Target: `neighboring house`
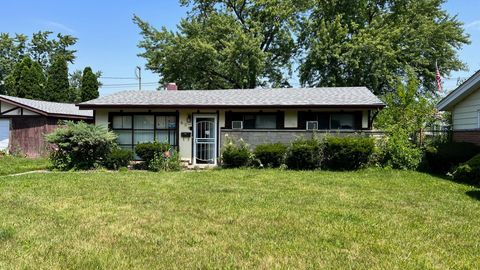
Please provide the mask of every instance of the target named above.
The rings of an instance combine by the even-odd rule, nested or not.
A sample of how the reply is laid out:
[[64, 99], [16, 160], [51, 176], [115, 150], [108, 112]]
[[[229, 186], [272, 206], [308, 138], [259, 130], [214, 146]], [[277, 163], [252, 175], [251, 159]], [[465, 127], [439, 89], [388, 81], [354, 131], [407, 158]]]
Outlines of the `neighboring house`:
[[53, 131], [58, 125], [58, 120], [83, 120], [91, 123], [93, 119], [93, 111], [89, 111], [81, 110], [73, 104], [58, 103], [34, 100], [10, 96], [0, 95], [0, 151], [8, 150], [11, 152], [18, 152], [30, 157], [37, 157], [45, 154], [46, 146], [44, 135]]
[[441, 111], [449, 111], [452, 115], [452, 120], [453, 140], [458, 141], [471, 142], [480, 145], [480, 71], [478, 71], [445, 97], [437, 104], [437, 108]]
[[273, 89], [223, 90], [187, 90], [177, 91], [174, 86], [172, 90], [158, 91], [125, 91], [78, 104], [81, 109], [90, 109], [94, 111], [96, 125], [107, 126], [118, 135], [118, 143], [125, 149], [133, 149], [137, 143], [153, 141], [168, 142], [178, 150], [182, 159], [194, 165], [207, 164], [216, 164], [226, 135], [243, 139], [252, 146], [264, 143], [277, 142], [288, 143], [298, 136], [311, 136], [315, 132], [328, 132], [346, 134], [357, 132], [371, 133], [372, 122], [376, 113], [385, 105], [370, 91], [364, 87], [322, 88], [297, 89], [293, 88]]

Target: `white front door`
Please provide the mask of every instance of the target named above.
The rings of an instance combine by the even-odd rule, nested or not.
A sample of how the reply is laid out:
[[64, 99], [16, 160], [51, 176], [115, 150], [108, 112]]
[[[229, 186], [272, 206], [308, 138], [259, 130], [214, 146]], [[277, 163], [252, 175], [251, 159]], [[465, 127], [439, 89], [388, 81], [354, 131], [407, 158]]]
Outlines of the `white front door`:
[[216, 165], [217, 161], [217, 115], [213, 114], [199, 114], [195, 115], [194, 114], [193, 129], [194, 127], [193, 134], [194, 143], [193, 148], [193, 164], [209, 164]]
[[0, 119], [0, 151], [4, 151], [8, 149], [9, 145], [10, 124], [10, 120], [8, 119]]

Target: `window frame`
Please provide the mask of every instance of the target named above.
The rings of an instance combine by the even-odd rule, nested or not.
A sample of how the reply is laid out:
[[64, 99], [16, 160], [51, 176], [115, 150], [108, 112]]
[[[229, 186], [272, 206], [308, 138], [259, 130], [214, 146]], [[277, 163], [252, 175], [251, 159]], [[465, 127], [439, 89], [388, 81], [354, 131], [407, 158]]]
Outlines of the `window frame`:
[[[271, 111], [267, 112], [261, 111], [247, 111], [243, 112], [233, 111], [226, 111], [226, 118], [225, 129], [239, 130], [233, 128], [232, 122], [237, 121], [242, 121], [242, 130], [275, 130], [284, 129], [284, 122], [285, 120], [284, 111]], [[256, 127], [257, 117], [260, 115], [264, 116], [266, 115], [273, 116], [275, 120], [274, 119], [274, 124], [275, 124], [273, 128], [262, 128]], [[250, 121], [254, 120], [254, 127], [250, 127], [247, 122], [252, 122]], [[279, 123], [280, 120], [283, 123]]]
[[[135, 148], [135, 131], [153, 131], [153, 137], [155, 142], [157, 138], [158, 131], [168, 131], [169, 142], [172, 147], [178, 151], [179, 149], [179, 136], [180, 138], [179, 129], [179, 111], [174, 112], [109, 112], [108, 116], [108, 120], [109, 130], [115, 132], [115, 130], [122, 130], [131, 131], [131, 144], [117, 144], [121, 147], [130, 147], [133, 152]], [[153, 129], [135, 129], [135, 115], [150, 115], [154, 116]], [[176, 120], [175, 128], [170, 129], [170, 128], [163, 129], [157, 128], [157, 116], [175, 116]], [[131, 128], [113, 128], [113, 120], [115, 116], [131, 116]], [[174, 145], [170, 141], [170, 134], [171, 130], [175, 132]]]
[[[339, 130], [352, 131], [356, 130], [359, 125], [361, 130], [361, 123], [362, 119], [358, 120], [360, 121], [358, 123], [357, 114], [361, 114], [363, 118], [363, 111], [297, 111], [297, 129], [308, 130], [307, 122], [317, 121], [317, 125], [318, 129], [316, 130]], [[346, 129], [332, 128], [332, 115], [336, 115], [334, 114], [340, 115], [338, 114], [353, 115], [353, 125], [352, 129]], [[320, 117], [323, 114], [328, 120], [328, 125], [327, 129], [320, 128], [321, 124]]]
[[[318, 127], [318, 120], [314, 120], [316, 121], [306, 121], [306, 130], [319, 130]], [[309, 125], [310, 123], [314, 123], [316, 124], [316, 128], [312, 129], [309, 129]]]

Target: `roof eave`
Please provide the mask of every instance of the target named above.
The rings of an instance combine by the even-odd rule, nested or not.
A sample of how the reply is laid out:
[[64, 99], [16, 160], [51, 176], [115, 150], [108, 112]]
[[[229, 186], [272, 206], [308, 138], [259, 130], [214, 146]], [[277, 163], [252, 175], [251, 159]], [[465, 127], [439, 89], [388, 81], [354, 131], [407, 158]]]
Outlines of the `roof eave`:
[[466, 81], [459, 86], [440, 101], [437, 105], [437, 109], [441, 111], [449, 111], [464, 98], [480, 87], [480, 71], [478, 71], [473, 75]]
[[93, 116], [74, 115], [68, 114], [61, 114], [51, 113], [32, 107], [28, 105], [23, 104], [4, 97], [0, 97], [0, 100], [14, 105], [31, 111], [39, 114], [43, 116], [52, 117], [64, 118], [75, 119], [82, 119], [86, 120], [93, 119]]
[[76, 104], [81, 110], [85, 110], [107, 108], [117, 109], [122, 108], [128, 109], [137, 108], [214, 108], [218, 109], [221, 108], [225, 109], [232, 108], [311, 108], [346, 108], [350, 109], [353, 108], [376, 109], [381, 109], [385, 107], [385, 104], [381, 103], [377, 103], [373, 104], [342, 104], [320, 105], [298, 105], [294, 104], [288, 105], [271, 104], [261, 105], [209, 105], [187, 104], [164, 104], [160, 105], [156, 104]]

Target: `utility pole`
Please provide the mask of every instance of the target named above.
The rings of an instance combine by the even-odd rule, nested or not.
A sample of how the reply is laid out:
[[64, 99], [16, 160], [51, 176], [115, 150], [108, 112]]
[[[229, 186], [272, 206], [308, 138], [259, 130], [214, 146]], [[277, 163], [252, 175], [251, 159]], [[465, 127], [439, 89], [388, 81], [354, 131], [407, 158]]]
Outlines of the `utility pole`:
[[139, 83], [139, 90], [141, 90], [141, 68], [140, 66], [136, 66], [135, 74], [137, 79], [138, 79]]

